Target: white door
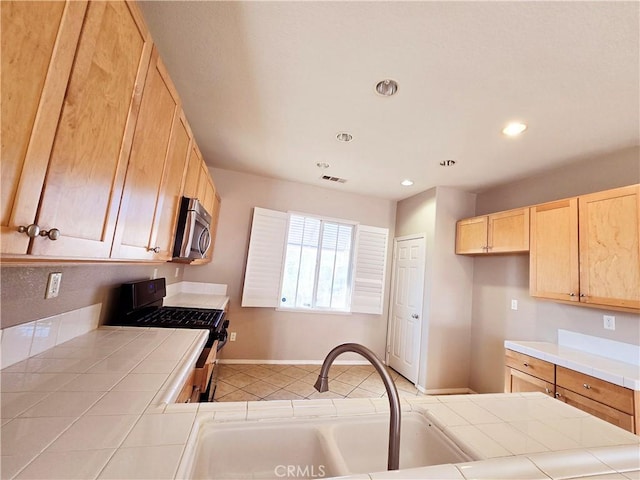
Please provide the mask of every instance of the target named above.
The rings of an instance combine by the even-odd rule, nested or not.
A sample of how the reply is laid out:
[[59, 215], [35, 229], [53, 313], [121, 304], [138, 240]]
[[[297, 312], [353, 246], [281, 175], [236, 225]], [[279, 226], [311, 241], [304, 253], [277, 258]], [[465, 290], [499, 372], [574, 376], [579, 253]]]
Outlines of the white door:
[[422, 310], [424, 287], [425, 253], [425, 236], [399, 238], [394, 240], [393, 274], [388, 341], [389, 366], [414, 383], [417, 382], [419, 365]]

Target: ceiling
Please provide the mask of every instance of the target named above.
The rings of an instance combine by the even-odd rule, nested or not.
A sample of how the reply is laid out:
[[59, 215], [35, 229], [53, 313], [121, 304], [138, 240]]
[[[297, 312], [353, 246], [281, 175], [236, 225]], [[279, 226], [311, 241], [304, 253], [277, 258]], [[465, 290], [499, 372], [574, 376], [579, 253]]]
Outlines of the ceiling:
[[[302, 1], [292, 2], [144, 1], [139, 4], [154, 39], [184, 103], [184, 109], [207, 164], [211, 166], [398, 200], [435, 186], [449, 186], [476, 192], [585, 158], [640, 144], [639, 46], [640, 2], [400, 2], [344, 2]], [[388, 78], [398, 81], [398, 93], [390, 98], [376, 95], [375, 83]], [[500, 131], [511, 120], [525, 121], [529, 128], [518, 138], [507, 138]], [[320, 180], [321, 174], [347, 178], [346, 184]], [[336, 141], [339, 131], [354, 135], [351, 143]], [[416, 182], [410, 188], [399, 185], [406, 177]], [[453, 168], [438, 165], [445, 160], [456, 160]], [[331, 165], [323, 171], [315, 165], [321, 161]]]

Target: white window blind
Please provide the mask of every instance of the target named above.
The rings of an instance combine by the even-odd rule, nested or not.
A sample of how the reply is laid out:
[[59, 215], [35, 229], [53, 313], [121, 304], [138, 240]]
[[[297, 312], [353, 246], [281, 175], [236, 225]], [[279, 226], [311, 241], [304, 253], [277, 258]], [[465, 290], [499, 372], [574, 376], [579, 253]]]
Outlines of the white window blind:
[[356, 257], [351, 308], [353, 312], [381, 314], [383, 310], [384, 291], [388, 238], [388, 229], [359, 225], [356, 238]]
[[242, 301], [242, 306], [267, 307], [284, 306], [283, 299], [288, 303], [295, 301], [297, 308], [329, 309], [361, 313], [382, 314], [383, 308], [388, 236], [388, 229], [339, 222], [269, 210], [256, 207], [254, 212]]
[[277, 307], [280, 293], [283, 263], [288, 217], [286, 213], [255, 207], [254, 211], [242, 300], [242, 306], [251, 307]]

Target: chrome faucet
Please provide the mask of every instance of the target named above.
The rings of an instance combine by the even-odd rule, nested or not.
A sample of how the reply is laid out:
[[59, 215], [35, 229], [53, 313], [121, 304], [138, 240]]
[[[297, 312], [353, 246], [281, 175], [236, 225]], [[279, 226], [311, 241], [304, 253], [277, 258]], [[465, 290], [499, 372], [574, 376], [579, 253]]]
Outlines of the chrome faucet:
[[354, 343], [346, 343], [333, 348], [326, 357], [321, 368], [318, 378], [314, 386], [318, 392], [323, 392], [328, 391], [328, 373], [329, 369], [336, 357], [345, 352], [352, 352], [360, 354], [368, 360], [375, 368], [381, 377], [385, 386], [390, 406], [390, 419], [389, 434], [388, 457], [388, 470], [397, 470], [399, 467], [399, 457], [401, 414], [400, 403], [398, 393], [395, 385], [385, 366], [373, 352], [362, 345]]

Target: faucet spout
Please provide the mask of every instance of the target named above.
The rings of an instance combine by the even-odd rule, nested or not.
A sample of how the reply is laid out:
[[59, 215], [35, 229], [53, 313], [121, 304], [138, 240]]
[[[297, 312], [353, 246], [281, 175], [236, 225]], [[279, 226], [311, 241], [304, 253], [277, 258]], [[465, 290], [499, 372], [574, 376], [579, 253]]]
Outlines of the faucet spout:
[[326, 357], [323, 363], [317, 380], [314, 386], [320, 393], [328, 390], [328, 373], [331, 366], [335, 359], [341, 354], [347, 352], [351, 352], [358, 353], [369, 361], [380, 375], [385, 386], [390, 406], [389, 444], [388, 449], [388, 470], [397, 470], [399, 467], [401, 413], [399, 397], [396, 387], [384, 364], [380, 360], [370, 349], [359, 344], [353, 343], [346, 343], [333, 348]]

